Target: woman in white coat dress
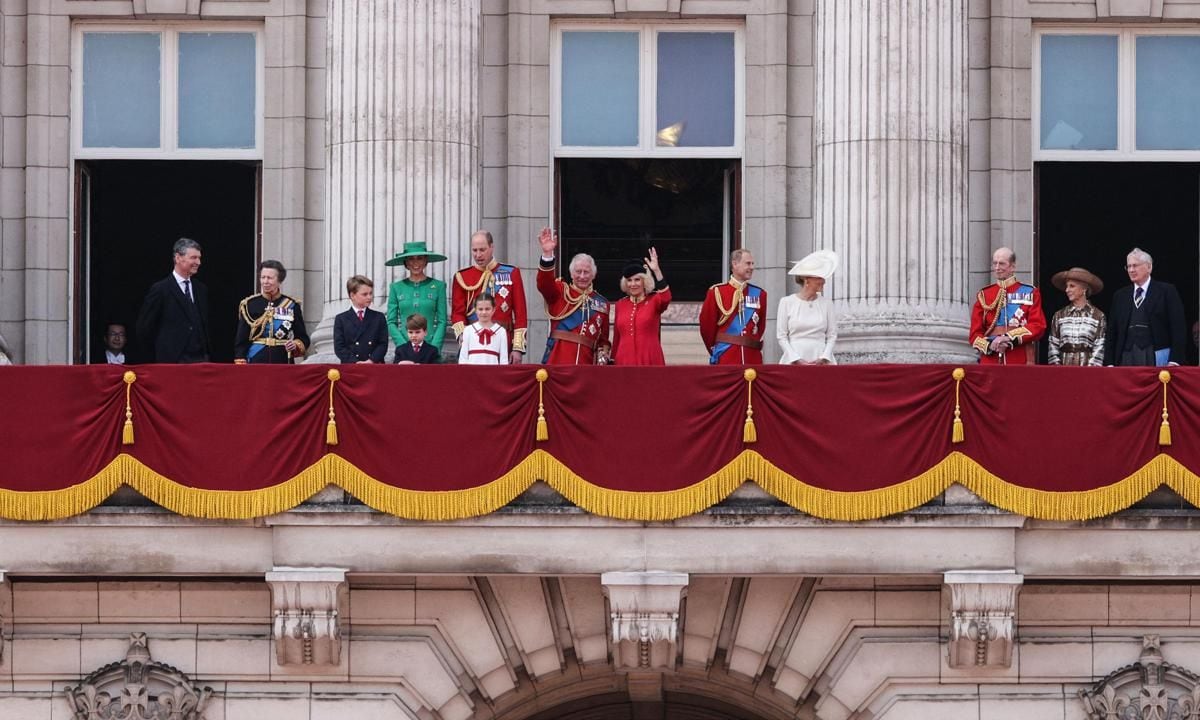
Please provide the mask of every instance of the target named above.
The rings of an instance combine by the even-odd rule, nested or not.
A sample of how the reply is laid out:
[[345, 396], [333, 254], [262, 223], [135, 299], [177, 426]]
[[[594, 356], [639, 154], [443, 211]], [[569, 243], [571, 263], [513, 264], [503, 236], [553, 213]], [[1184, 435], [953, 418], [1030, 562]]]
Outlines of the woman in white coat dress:
[[825, 283], [837, 269], [838, 257], [833, 251], [819, 250], [798, 261], [789, 272], [800, 286], [798, 291], [781, 299], [777, 313], [777, 339], [782, 351], [781, 364], [807, 365], [837, 364], [833, 352], [837, 334], [837, 323], [832, 304], [822, 293]]

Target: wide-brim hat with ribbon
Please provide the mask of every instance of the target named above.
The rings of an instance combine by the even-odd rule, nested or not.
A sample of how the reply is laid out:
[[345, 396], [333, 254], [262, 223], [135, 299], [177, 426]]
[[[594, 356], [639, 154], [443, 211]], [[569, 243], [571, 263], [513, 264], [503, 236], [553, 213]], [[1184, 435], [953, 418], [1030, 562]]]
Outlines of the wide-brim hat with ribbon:
[[393, 258], [384, 263], [388, 266], [395, 266], [402, 265], [406, 259], [416, 257], [425, 257], [430, 262], [444, 261], [448, 258], [444, 255], [428, 250], [426, 243], [423, 241], [416, 241], [414, 242], [406, 242], [401, 253], [396, 254]]
[[794, 264], [787, 274], [799, 277], [817, 277], [829, 280], [838, 267], [838, 257], [836, 253], [830, 250], [819, 250], [810, 254]]
[[1092, 295], [1102, 292], [1104, 286], [1102, 280], [1086, 269], [1079, 267], [1073, 267], [1067, 270], [1056, 273], [1051, 280], [1051, 284], [1058, 289], [1065, 291], [1067, 281], [1072, 280], [1088, 285]]

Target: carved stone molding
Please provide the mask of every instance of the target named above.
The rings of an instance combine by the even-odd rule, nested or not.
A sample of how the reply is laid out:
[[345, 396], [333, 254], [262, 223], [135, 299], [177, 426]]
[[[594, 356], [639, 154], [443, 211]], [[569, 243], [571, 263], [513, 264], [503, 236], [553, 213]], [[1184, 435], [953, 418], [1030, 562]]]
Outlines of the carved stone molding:
[[611, 625], [611, 640], [614, 646], [614, 661], [618, 670], [642, 669], [666, 670], [674, 668], [676, 652], [680, 603], [688, 585], [688, 575], [684, 573], [650, 571], [646, 572], [603, 572], [601, 579], [604, 593], [609, 601]]
[[340, 662], [339, 595], [345, 580], [346, 570], [341, 568], [281, 568], [266, 573], [266, 580], [271, 589], [274, 620], [273, 627], [277, 662], [281, 665], [318, 665], [335, 666]]
[[1011, 666], [1018, 593], [1023, 583], [1023, 576], [1013, 571], [957, 571], [944, 573], [944, 581], [950, 595], [950, 629], [948, 653], [949, 665], [954, 668], [977, 667], [1007, 668]]
[[76, 720], [203, 720], [204, 709], [213, 688], [194, 686], [187, 675], [168, 665], [151, 660], [147, 637], [144, 633], [133, 633], [130, 637], [130, 645], [124, 660], [106, 665], [87, 676], [79, 686], [64, 688]]
[[1097, 19], [1111, 18], [1116, 19], [1150, 19], [1159, 20], [1163, 19], [1164, 0], [1096, 0], [1096, 13]]
[[1200, 716], [1200, 676], [1184, 668], [1165, 662], [1161, 654], [1159, 635], [1146, 635], [1143, 639], [1143, 649], [1138, 662], [1118, 669], [1101, 680], [1091, 690], [1079, 690], [1078, 695], [1090, 720], [1197, 720]]
[[199, 18], [201, 0], [133, 0], [133, 8], [134, 14], [140, 17], [145, 16], [174, 16]]

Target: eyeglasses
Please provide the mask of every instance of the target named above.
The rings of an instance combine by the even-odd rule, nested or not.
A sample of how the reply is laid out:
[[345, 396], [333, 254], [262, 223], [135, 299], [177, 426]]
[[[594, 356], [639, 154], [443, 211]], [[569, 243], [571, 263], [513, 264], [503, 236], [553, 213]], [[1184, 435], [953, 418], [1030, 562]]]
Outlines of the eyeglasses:
[[1129, 264], [1125, 265], [1124, 269], [1128, 271], [1128, 270], [1132, 270], [1139, 267], [1146, 266], [1147, 263], [1142, 262], [1138, 263]]

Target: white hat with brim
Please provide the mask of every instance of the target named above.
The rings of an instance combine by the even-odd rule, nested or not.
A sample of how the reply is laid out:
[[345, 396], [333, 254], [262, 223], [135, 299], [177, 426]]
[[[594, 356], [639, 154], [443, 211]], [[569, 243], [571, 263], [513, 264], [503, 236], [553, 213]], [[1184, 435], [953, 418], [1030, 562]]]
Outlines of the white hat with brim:
[[818, 277], [828, 281], [836, 270], [838, 265], [838, 258], [836, 253], [830, 250], [817, 250], [794, 264], [788, 274], [800, 277]]

